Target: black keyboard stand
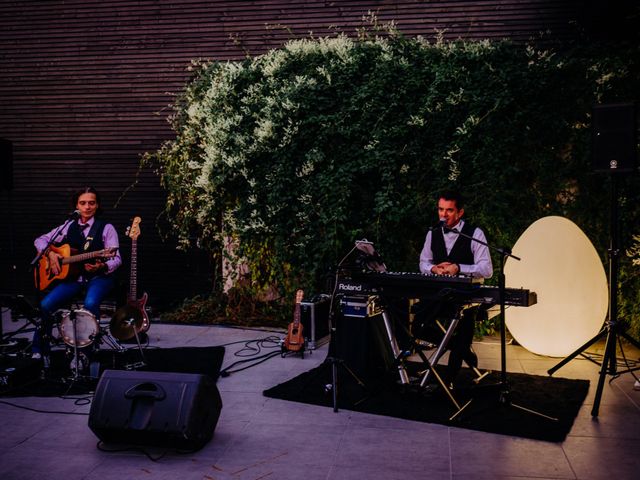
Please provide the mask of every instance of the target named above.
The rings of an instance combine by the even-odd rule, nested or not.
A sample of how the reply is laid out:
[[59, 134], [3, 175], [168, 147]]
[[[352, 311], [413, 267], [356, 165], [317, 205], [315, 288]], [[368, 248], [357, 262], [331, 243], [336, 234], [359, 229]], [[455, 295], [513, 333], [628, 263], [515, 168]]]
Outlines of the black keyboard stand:
[[424, 352], [424, 348], [417, 342], [415, 338], [413, 340], [416, 352], [424, 363], [426, 364], [427, 368], [420, 382], [420, 387], [426, 390], [428, 378], [432, 373], [436, 380], [453, 405], [456, 411], [448, 420], [453, 420], [470, 404], [472, 400], [467, 401], [462, 407], [452, 393], [453, 389], [448, 386], [435, 367], [446, 350], [448, 344], [456, 328], [460, 321], [463, 309], [462, 306], [456, 309], [456, 313], [450, 322], [448, 328], [445, 329], [444, 336], [433, 355], [428, 359]]

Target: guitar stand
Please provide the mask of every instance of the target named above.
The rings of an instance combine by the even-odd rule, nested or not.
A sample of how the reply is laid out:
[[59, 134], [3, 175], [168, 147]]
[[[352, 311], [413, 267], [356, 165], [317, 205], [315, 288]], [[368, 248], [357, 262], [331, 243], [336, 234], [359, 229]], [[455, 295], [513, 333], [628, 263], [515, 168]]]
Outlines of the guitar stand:
[[142, 347], [137, 329], [134, 328], [134, 332], [140, 355], [141, 360], [138, 362], [129, 365], [124, 368], [129, 369], [133, 369], [142, 367], [146, 365], [146, 360], [144, 356], [144, 352]]
[[119, 353], [123, 352], [127, 349], [121, 345], [118, 340], [113, 337], [108, 330], [101, 327], [99, 333], [94, 337], [96, 341], [100, 344], [106, 344], [110, 348], [119, 352]]
[[[295, 354], [299, 353], [300, 354], [302, 359], [304, 359], [304, 352], [306, 348], [306, 339], [304, 343], [298, 351], [290, 350], [285, 347], [284, 343], [282, 344], [281, 349], [281, 358], [285, 358], [285, 356], [289, 353]], [[310, 353], [312, 352], [311, 350]]]
[[[120, 343], [111, 333], [107, 327], [100, 327], [98, 334], [88, 337], [98, 345], [105, 345], [110, 349], [116, 352], [116, 354], [124, 354], [129, 350]], [[140, 355], [141, 360], [136, 362], [126, 363], [121, 366], [126, 370], [134, 370], [146, 366], [146, 361], [139, 334], [134, 328], [134, 335]], [[90, 377], [94, 379], [98, 378], [100, 366], [99, 362], [90, 362]], [[115, 359], [114, 358], [112, 367], [116, 367]]]
[[[143, 367], [147, 365], [142, 346], [140, 341], [140, 337], [138, 331], [135, 327], [135, 318], [131, 318], [124, 323], [126, 323], [133, 328], [134, 335], [136, 342], [140, 355], [140, 361], [126, 364], [124, 366], [125, 370], [134, 370]], [[129, 350], [120, 345], [121, 349], [120, 352], [122, 353]]]

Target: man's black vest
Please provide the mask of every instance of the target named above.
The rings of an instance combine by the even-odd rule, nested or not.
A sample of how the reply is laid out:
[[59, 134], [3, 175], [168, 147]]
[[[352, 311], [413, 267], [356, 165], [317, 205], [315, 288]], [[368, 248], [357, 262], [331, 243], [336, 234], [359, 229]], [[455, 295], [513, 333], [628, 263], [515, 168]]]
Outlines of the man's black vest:
[[73, 222], [69, 227], [67, 234], [67, 241], [71, 247], [79, 252], [83, 253], [100, 250], [104, 248], [104, 244], [102, 238], [105, 225], [103, 221], [96, 219], [91, 227], [86, 239], [77, 222]]
[[[90, 252], [100, 250], [104, 248], [103, 233], [106, 223], [100, 220], [96, 219], [90, 228], [89, 232], [85, 238], [78, 223], [74, 222], [69, 226], [66, 239], [71, 248], [76, 250], [80, 253]], [[90, 278], [96, 274], [90, 274], [85, 271], [82, 272], [83, 277]]]
[[[449, 262], [459, 264], [465, 264], [469, 265], [475, 263], [473, 253], [471, 249], [471, 239], [459, 235], [450, 253], [447, 255], [444, 238], [443, 229], [439, 228], [432, 232], [431, 248], [433, 257], [433, 263], [436, 265], [443, 262]], [[476, 228], [469, 223], [465, 222], [461, 232], [467, 235], [472, 236]], [[455, 235], [453, 232], [447, 235]]]

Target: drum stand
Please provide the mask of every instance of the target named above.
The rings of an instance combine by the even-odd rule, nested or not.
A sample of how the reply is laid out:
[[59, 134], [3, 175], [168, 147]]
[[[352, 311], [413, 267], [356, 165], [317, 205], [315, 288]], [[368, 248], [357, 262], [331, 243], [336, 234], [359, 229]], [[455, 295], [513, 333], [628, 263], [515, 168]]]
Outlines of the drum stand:
[[[80, 366], [81, 362], [80, 354], [88, 361], [89, 359], [78, 347], [78, 338], [77, 319], [76, 310], [72, 307], [69, 311], [69, 317], [72, 323], [73, 329], [73, 344], [74, 364], [72, 370], [72, 374], [67, 390], [68, 393], [74, 385], [80, 381], [90, 379], [85, 375], [81, 374], [81, 370]], [[67, 382], [63, 380], [63, 384]]]
[[80, 378], [79, 369], [80, 360], [79, 356], [78, 343], [77, 320], [75, 308], [71, 308], [70, 313], [70, 317], [73, 325], [74, 343], [73, 347], [74, 351], [74, 355], [75, 363], [73, 371], [73, 382], [75, 382]]
[[[72, 383], [82, 379], [80, 364], [80, 359], [79, 355], [85, 355], [78, 347], [78, 334], [76, 310], [72, 308], [69, 312], [69, 317], [72, 323], [73, 329], [73, 348], [75, 363], [72, 369], [73, 376]], [[117, 339], [112, 336], [110, 332], [100, 326], [98, 320], [98, 334], [89, 336], [92, 343], [97, 342], [98, 344], [105, 343], [111, 348], [119, 353], [123, 353], [128, 350], [120, 344]], [[142, 346], [139, 337], [138, 332], [134, 324], [136, 319], [132, 318], [125, 321], [126, 325], [132, 328], [134, 333], [140, 354], [141, 361], [124, 364], [124, 370], [134, 370], [145, 366], [146, 362]], [[98, 368], [98, 372], [93, 373], [92, 368], [93, 362], [89, 364], [91, 373], [90, 378], [97, 379], [99, 375], [99, 364], [97, 364]]]

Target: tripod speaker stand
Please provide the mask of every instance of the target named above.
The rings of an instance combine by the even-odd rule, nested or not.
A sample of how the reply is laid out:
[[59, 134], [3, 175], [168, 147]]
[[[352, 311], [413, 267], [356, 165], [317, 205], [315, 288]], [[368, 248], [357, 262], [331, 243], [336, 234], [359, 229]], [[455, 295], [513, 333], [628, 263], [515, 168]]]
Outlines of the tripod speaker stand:
[[617, 371], [616, 347], [619, 335], [640, 350], [640, 343], [626, 334], [618, 320], [618, 259], [620, 251], [618, 205], [618, 179], [620, 173], [632, 172], [637, 169], [636, 137], [637, 138], [635, 103], [620, 103], [594, 106], [593, 111], [592, 145], [595, 170], [609, 172], [611, 181], [610, 194], [610, 231], [609, 262], [609, 314], [605, 325], [599, 333], [548, 371], [549, 376], [578, 355], [585, 356], [583, 352], [606, 335], [605, 352], [602, 360], [597, 388], [591, 413], [592, 417], [598, 416], [606, 375], [618, 375], [640, 369], [640, 367]]
[[640, 343], [631, 337], [625, 332], [617, 318], [618, 314], [617, 298], [618, 294], [618, 258], [619, 254], [618, 195], [618, 175], [611, 175], [611, 225], [609, 255], [609, 314], [605, 325], [599, 333], [548, 371], [549, 376], [578, 355], [581, 355], [590, 360], [583, 352], [602, 338], [606, 337], [605, 350], [602, 361], [594, 402], [591, 413], [592, 417], [598, 417], [605, 379], [607, 374], [612, 376], [633, 371], [640, 369], [640, 367], [619, 371], [617, 369], [616, 349], [618, 342], [618, 336], [622, 337], [640, 350]]

